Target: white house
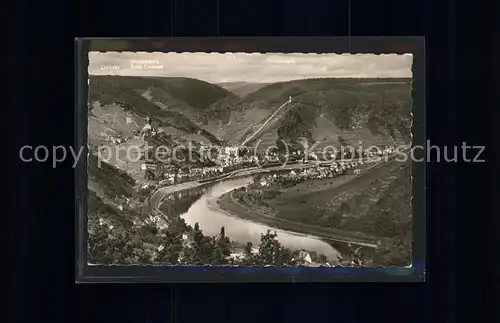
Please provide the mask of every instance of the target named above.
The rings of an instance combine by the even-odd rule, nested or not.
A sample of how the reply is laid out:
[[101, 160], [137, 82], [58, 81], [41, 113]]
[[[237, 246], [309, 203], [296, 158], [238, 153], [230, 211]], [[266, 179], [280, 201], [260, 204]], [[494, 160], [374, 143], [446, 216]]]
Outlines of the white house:
[[232, 252], [229, 257], [230, 259], [235, 260], [239, 260], [244, 259], [246, 255], [242, 252], [240, 251], [238, 252]]
[[302, 250], [299, 254], [299, 258], [306, 263], [312, 263], [312, 260], [310, 255], [308, 251]]

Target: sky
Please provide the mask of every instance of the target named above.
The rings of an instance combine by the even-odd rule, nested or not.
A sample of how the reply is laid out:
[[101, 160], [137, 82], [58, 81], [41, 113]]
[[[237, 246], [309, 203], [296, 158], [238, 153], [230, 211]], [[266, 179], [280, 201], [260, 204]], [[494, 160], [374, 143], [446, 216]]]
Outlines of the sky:
[[213, 83], [234, 82], [251, 82], [264, 83], [286, 81], [295, 79], [345, 77], [349, 78], [398, 77], [411, 78], [412, 54], [401, 55], [391, 54], [376, 55], [372, 54], [308, 54], [292, 53], [288, 54], [276, 53], [265, 54], [257, 53], [191, 53], [129, 52], [89, 52], [89, 74], [94, 75], [160, 76], [177, 77], [190, 77]]

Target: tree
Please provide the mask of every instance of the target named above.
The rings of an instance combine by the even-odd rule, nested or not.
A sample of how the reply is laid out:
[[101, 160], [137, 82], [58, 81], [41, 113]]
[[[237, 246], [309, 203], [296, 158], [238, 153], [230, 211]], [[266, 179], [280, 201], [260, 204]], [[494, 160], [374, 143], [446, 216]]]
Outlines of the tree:
[[217, 246], [219, 251], [221, 255], [225, 258], [229, 257], [231, 254], [231, 249], [230, 251], [231, 243], [231, 242], [229, 238], [224, 236], [219, 239]]
[[385, 232], [389, 238], [383, 241], [383, 243], [377, 248], [373, 257], [373, 261], [375, 265], [386, 266], [405, 266], [411, 264], [412, 236], [412, 232], [411, 228], [412, 222], [412, 215], [405, 216], [399, 215], [391, 215], [386, 211], [382, 211], [375, 220], [375, 225], [388, 227]]
[[276, 141], [276, 145], [278, 148], [278, 152], [280, 155], [284, 153], [287, 153], [288, 147], [287, 148], [287, 144], [283, 139], [279, 139]]
[[253, 245], [251, 242], [247, 242], [244, 248], [244, 253], [246, 257], [250, 257], [252, 255], [252, 251]]
[[183, 243], [183, 235], [185, 231], [186, 233], [188, 227], [183, 219], [179, 217], [175, 217], [170, 224], [168, 228], [162, 231], [161, 237], [158, 241], [158, 244], [164, 248], [159, 251], [157, 257], [158, 261], [165, 264], [174, 265], [178, 264], [180, 255], [182, 254], [184, 248]]
[[377, 266], [406, 266], [411, 264], [411, 250], [410, 246], [405, 245], [404, 241], [398, 237], [398, 238], [389, 239], [383, 243], [377, 248], [373, 257], [373, 264]]
[[195, 223], [194, 229], [192, 235], [193, 239], [193, 243], [191, 247], [186, 248], [184, 253], [185, 255], [184, 260], [186, 264], [193, 265], [211, 265], [215, 262], [222, 262], [220, 254], [222, 254], [222, 251], [215, 251], [216, 247], [218, 244], [218, 239], [215, 237], [211, 237], [205, 236], [199, 227], [199, 223]]
[[291, 265], [295, 264], [295, 257], [296, 253], [288, 249], [283, 247], [277, 239], [277, 233], [269, 230], [266, 233], [261, 235], [261, 243], [259, 247], [259, 252], [256, 258], [257, 265], [272, 265], [276, 266]]
[[139, 233], [141, 237], [145, 237], [150, 238], [150, 237], [155, 235], [158, 233], [158, 229], [155, 225], [151, 224], [146, 224], [139, 229], [140, 232]]
[[153, 262], [153, 260], [150, 253], [147, 251], [143, 249], [138, 249], [137, 252], [140, 264], [152, 264]]
[[88, 261], [92, 263], [103, 264], [109, 264], [113, 262], [113, 256], [111, 253], [111, 247], [109, 243], [109, 238], [110, 230], [105, 226], [99, 225], [98, 221], [93, 221], [89, 223], [88, 234]]
[[228, 258], [231, 254], [230, 245], [231, 243], [229, 238], [221, 234], [218, 238], [214, 237], [213, 240], [213, 247], [212, 254], [213, 256], [210, 264], [215, 265], [227, 265], [229, 262]]
[[279, 242], [278, 242], [276, 238], [277, 236], [276, 232], [272, 233], [269, 229], [266, 234], [261, 235], [261, 243], [259, 247], [259, 253], [258, 260], [263, 264], [270, 265], [274, 265], [277, 260], [281, 246]]
[[197, 265], [201, 266], [209, 264], [209, 260], [211, 257], [211, 251], [207, 256], [206, 252], [207, 247], [203, 247], [208, 243], [212, 243], [211, 242], [209, 237], [207, 242], [206, 239], [204, 239], [198, 243], [196, 243], [189, 247], [185, 247], [183, 250], [183, 254], [182, 263], [186, 265]]
[[193, 240], [195, 245], [200, 245], [202, 244], [204, 240], [204, 236], [202, 232], [199, 228], [200, 227], [196, 226], [195, 227], [193, 234]]

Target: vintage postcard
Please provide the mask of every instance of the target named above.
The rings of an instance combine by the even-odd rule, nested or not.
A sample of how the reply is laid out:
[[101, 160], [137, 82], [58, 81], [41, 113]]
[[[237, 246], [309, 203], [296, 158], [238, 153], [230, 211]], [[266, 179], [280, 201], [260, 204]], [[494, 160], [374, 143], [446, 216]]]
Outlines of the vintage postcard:
[[413, 54], [403, 54], [191, 52], [88, 51], [88, 105], [87, 142], [89, 150], [87, 165], [87, 265], [96, 265], [312, 267], [390, 267], [409, 268], [412, 264], [413, 226], [412, 196], [413, 182], [411, 150], [413, 117], [412, 108]]

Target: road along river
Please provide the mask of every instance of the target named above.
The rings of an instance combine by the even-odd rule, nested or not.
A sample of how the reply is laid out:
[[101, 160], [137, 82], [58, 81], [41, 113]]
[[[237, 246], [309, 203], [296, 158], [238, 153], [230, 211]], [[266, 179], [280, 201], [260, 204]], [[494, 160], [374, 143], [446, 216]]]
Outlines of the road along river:
[[319, 239], [314, 237], [277, 229], [261, 224], [239, 218], [221, 209], [217, 204], [217, 199], [224, 194], [238, 188], [248, 185], [253, 180], [249, 177], [244, 178], [228, 180], [218, 183], [208, 188], [206, 192], [189, 208], [187, 212], [181, 215], [189, 225], [193, 225], [197, 222], [205, 234], [210, 235], [215, 235], [219, 233], [222, 226], [224, 226], [226, 234], [234, 241], [241, 243], [251, 242], [255, 245], [259, 245], [261, 234], [267, 233], [267, 230], [275, 231], [278, 235], [278, 240], [286, 247], [297, 250], [303, 249], [323, 254], [332, 262], [336, 262], [339, 252], [327, 243]]

